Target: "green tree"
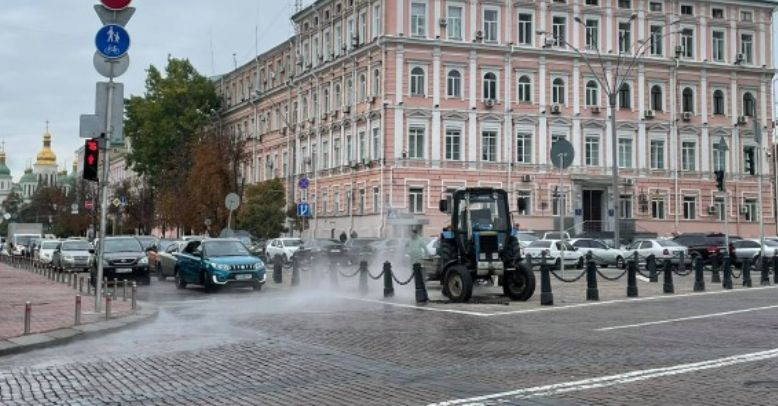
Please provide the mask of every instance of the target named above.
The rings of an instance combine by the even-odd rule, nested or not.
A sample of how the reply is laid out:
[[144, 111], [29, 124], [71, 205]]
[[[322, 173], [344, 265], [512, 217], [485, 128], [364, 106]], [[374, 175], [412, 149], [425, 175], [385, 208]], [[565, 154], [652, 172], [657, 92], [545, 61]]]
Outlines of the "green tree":
[[244, 200], [239, 213], [239, 219], [242, 228], [252, 233], [260, 238], [276, 238], [283, 232], [287, 231], [284, 225], [286, 215], [284, 211], [285, 201], [285, 189], [283, 183], [280, 179], [274, 179], [246, 187]]

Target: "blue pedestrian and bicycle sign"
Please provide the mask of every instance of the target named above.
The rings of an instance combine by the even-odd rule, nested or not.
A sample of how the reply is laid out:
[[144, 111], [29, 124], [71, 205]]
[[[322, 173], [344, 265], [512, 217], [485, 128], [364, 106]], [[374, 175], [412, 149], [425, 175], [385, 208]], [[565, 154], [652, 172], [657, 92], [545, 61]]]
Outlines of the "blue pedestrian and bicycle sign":
[[302, 202], [297, 204], [297, 216], [300, 217], [311, 217], [311, 213], [310, 206], [307, 202]]
[[109, 24], [102, 27], [97, 33], [95, 40], [97, 51], [104, 57], [110, 59], [119, 58], [126, 54], [130, 45], [130, 38], [126, 30], [121, 26], [113, 24]]

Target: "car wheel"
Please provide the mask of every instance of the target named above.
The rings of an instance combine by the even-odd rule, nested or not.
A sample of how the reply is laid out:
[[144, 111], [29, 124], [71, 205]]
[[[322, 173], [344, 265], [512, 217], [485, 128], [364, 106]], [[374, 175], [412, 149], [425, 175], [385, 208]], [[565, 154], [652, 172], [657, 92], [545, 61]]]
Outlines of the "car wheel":
[[260, 292], [263, 286], [263, 285], [257, 282], [255, 282], [252, 287], [254, 291]]
[[458, 265], [450, 267], [446, 275], [444, 291], [452, 302], [465, 302], [469, 300], [472, 294], [473, 286], [472, 276], [464, 266]]
[[180, 272], [176, 269], [174, 272], [175, 281], [177, 289], [185, 289], [187, 285], [187, 283], [183, 278]]
[[504, 276], [502, 278], [503, 293], [512, 300], [526, 301], [532, 296], [535, 290], [535, 279], [533, 271], [524, 263], [520, 262], [514, 269]]
[[204, 288], [206, 293], [214, 293], [218, 288], [208, 276], [208, 272], [203, 272], [201, 275], [201, 280], [202, 278]]
[[624, 269], [625, 267], [625, 263], [624, 259], [620, 256], [619, 255], [616, 259], [616, 267], [620, 269]]
[[582, 257], [580, 257], [578, 262], [576, 266], [577, 269], [583, 269], [584, 265], [584, 258]]
[[561, 269], [561, 258], [558, 258], [554, 263], [554, 269]]

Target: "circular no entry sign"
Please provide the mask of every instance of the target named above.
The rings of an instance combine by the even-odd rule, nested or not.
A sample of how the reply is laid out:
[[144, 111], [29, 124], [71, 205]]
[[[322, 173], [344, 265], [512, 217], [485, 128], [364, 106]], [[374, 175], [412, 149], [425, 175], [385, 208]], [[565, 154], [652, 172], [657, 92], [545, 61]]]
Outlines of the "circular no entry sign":
[[132, 0], [101, 0], [102, 5], [107, 8], [111, 10], [120, 10], [125, 8], [130, 4]]

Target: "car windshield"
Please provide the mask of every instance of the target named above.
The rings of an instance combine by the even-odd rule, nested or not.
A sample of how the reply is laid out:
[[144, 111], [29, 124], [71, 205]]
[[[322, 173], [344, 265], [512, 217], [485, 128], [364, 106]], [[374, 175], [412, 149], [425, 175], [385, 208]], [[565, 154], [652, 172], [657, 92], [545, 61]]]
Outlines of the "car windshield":
[[146, 238], [141, 237], [137, 238], [141, 245], [143, 249], [149, 248], [151, 246], [156, 243], [156, 239], [154, 238]]
[[770, 240], [765, 240], [764, 243], [765, 246], [776, 247], [778, 247], [778, 242]]
[[19, 245], [29, 245], [34, 236], [20, 236], [16, 237], [16, 244]]
[[[565, 241], [564, 244], [564, 250], [570, 251], [574, 251], [575, 249], [569, 242]], [[560, 250], [562, 249], [562, 243], [563, 242], [559, 241], [555, 243], [556, 248]]]
[[104, 246], [104, 252], [108, 253], [131, 252], [139, 252], [143, 250], [140, 244], [137, 239], [133, 238], [122, 238], [120, 239], [106, 239]]
[[209, 241], [204, 243], [204, 252], [205, 256], [212, 257], [239, 256], [247, 256], [251, 255], [241, 241]]
[[62, 251], [87, 251], [93, 248], [91, 246], [88, 242], [76, 241], [78, 242], [63, 242], [61, 248]]
[[301, 245], [302, 245], [302, 241], [298, 239], [287, 239], [283, 240], [284, 247], [297, 247]]
[[551, 241], [545, 240], [537, 240], [532, 242], [529, 246], [531, 248], [547, 248], [551, 246]]
[[523, 233], [519, 233], [516, 238], [520, 241], [535, 241], [539, 239], [537, 236], [530, 234]]
[[176, 241], [168, 240], [161, 240], [157, 245], [158, 250], [162, 251], [166, 250], [169, 246], [173, 244]]
[[53, 241], [55, 242], [45, 242], [43, 243], [41, 248], [44, 249], [56, 249], [61, 243], [57, 241]]
[[663, 247], [681, 247], [683, 246], [679, 244], [674, 241], [670, 240], [656, 240], [656, 243]]

